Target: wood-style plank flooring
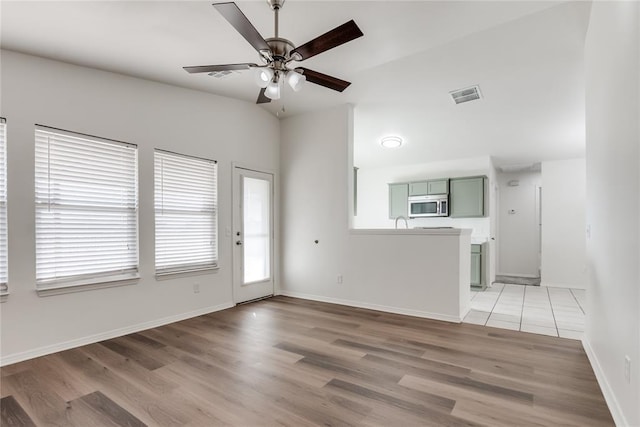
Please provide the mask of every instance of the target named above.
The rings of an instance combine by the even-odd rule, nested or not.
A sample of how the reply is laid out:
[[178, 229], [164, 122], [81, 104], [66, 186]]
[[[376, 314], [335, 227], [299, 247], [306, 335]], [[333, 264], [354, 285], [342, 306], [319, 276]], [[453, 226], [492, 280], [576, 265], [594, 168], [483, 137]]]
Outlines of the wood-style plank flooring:
[[277, 297], [4, 367], [1, 371], [1, 426], [9, 426], [273, 426], [352, 425], [373, 426], [603, 426], [614, 425], [590, 365], [579, 341], [466, 324], [454, 324], [284, 297]]

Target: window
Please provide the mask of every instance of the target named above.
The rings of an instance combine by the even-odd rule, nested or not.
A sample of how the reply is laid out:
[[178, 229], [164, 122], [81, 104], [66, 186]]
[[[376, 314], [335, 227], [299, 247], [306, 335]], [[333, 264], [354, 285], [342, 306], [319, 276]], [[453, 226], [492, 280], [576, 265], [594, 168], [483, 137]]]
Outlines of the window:
[[215, 161], [186, 156], [156, 149], [154, 157], [155, 167], [155, 253], [156, 275], [211, 269], [217, 267], [217, 166]]
[[7, 219], [6, 163], [6, 124], [5, 119], [0, 118], [0, 295], [6, 295], [8, 292], [8, 260], [7, 237], [8, 232]]
[[36, 283], [38, 290], [42, 290], [126, 280], [138, 277], [137, 210], [138, 205], [137, 182], [137, 149], [135, 145], [38, 126], [35, 133], [36, 249]]

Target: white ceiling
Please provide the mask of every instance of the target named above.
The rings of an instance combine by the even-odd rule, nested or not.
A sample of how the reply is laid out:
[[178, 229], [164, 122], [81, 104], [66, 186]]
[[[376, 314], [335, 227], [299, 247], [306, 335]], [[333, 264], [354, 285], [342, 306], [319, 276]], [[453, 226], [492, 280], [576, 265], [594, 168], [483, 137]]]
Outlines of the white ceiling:
[[[359, 166], [377, 166], [491, 155], [501, 164], [576, 157], [584, 154], [584, 84], [582, 57], [590, 4], [535, 1], [319, 1], [287, 0], [280, 14], [280, 35], [299, 45], [353, 18], [365, 36], [303, 62], [304, 66], [354, 83], [342, 94], [308, 83], [300, 93], [285, 92], [282, 100], [261, 106], [282, 117], [350, 102], [356, 107], [356, 150]], [[1, 44], [3, 48], [254, 102], [258, 92], [250, 73], [237, 73], [221, 79], [185, 73], [183, 66], [259, 61], [256, 51], [212, 8], [211, 1], [1, 1]], [[240, 8], [265, 38], [273, 36], [273, 15], [265, 1], [237, 1]], [[484, 96], [481, 101], [455, 106], [447, 95], [450, 90], [479, 83]], [[387, 133], [401, 134], [408, 141], [404, 148], [391, 152], [380, 148], [376, 142]]]

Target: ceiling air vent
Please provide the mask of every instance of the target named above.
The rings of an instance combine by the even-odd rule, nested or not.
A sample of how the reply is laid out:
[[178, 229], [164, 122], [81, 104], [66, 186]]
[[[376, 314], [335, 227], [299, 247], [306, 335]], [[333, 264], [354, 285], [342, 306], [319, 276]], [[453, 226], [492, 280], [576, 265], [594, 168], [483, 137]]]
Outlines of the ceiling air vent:
[[210, 76], [220, 79], [227, 77], [233, 74], [238, 74], [238, 72], [231, 70], [223, 70], [219, 71], [214, 71], [207, 74]]
[[450, 92], [450, 94], [455, 103], [458, 104], [480, 99], [481, 95], [480, 90], [478, 85], [473, 86], [457, 90]]

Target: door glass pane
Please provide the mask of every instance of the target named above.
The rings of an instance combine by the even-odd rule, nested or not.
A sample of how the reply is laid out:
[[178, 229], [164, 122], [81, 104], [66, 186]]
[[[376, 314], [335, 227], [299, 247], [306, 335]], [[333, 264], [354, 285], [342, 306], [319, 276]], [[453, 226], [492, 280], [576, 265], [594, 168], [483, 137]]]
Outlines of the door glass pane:
[[270, 279], [270, 221], [270, 182], [266, 180], [251, 178], [243, 176], [243, 218], [244, 240], [243, 262], [244, 268], [244, 283], [248, 283]]

